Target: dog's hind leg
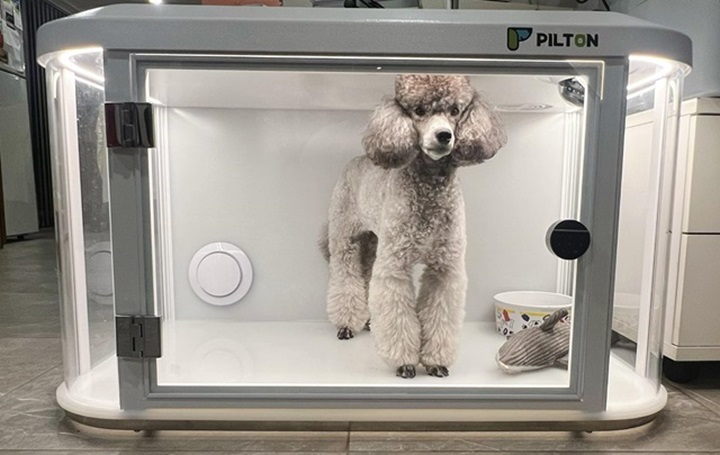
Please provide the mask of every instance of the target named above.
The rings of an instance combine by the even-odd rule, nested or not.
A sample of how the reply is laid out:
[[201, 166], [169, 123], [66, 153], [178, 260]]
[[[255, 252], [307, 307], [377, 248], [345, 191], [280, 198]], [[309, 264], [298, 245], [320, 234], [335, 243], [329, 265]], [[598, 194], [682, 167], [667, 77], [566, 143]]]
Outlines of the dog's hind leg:
[[418, 312], [422, 327], [421, 361], [430, 375], [438, 377], [449, 376], [448, 367], [454, 363], [463, 319], [467, 284], [467, 278], [465, 272], [464, 261], [461, 257], [448, 264], [431, 264], [427, 266], [422, 276], [420, 290], [418, 294]]
[[324, 223], [319, 234], [318, 239], [318, 246], [321, 253], [327, 262], [330, 257], [329, 244], [329, 232], [328, 223]]
[[[366, 301], [367, 300], [369, 285], [372, 275], [372, 271], [375, 260], [376, 259], [377, 245], [378, 240], [376, 235], [371, 231], [366, 231], [361, 234], [358, 239], [361, 247], [361, 261], [365, 285]], [[369, 318], [365, 325], [365, 330], [370, 330], [370, 321]]]
[[338, 339], [349, 339], [362, 330], [369, 318], [366, 284], [363, 272], [362, 253], [362, 246], [357, 238], [349, 236], [330, 236], [330, 260], [329, 264], [330, 274], [327, 295], [327, 310], [329, 319], [338, 329], [337, 335]]

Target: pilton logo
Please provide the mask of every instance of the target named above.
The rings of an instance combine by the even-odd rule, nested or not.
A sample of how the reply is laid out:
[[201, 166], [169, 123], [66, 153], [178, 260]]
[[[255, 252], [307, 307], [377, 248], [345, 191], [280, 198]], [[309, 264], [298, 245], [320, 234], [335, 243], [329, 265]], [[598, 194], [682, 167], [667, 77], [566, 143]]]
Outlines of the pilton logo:
[[533, 30], [532, 28], [522, 27], [513, 27], [507, 29], [507, 48], [512, 51], [516, 51], [519, 47], [520, 43], [530, 38], [532, 34]]
[[[535, 47], [572, 47], [581, 48], [598, 47], [599, 41], [599, 36], [595, 33], [547, 33], [538, 31], [534, 34], [535, 38]], [[507, 29], [507, 48], [512, 51], [517, 51], [521, 43], [529, 39], [533, 34], [533, 29], [526, 27], [513, 27]]]

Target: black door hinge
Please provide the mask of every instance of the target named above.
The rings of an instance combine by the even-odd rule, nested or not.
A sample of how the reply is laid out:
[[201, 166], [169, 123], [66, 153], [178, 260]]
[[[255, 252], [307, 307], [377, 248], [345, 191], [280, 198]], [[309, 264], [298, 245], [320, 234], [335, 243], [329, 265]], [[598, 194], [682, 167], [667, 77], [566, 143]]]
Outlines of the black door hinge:
[[138, 103], [126, 102], [124, 103], [105, 103], [106, 139], [107, 147], [112, 148], [154, 148], [153, 108], [151, 103]]
[[115, 317], [116, 327], [116, 339], [117, 357], [134, 358], [157, 358], [161, 357], [161, 328], [160, 317], [154, 316], [133, 316], [119, 315]]

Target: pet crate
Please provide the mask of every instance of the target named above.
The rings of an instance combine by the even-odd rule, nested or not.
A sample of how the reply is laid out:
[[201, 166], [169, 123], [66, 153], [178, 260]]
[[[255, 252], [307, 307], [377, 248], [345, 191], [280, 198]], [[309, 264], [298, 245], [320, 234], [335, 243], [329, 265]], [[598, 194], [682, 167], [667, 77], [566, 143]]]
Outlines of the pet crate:
[[[196, 7], [135, 5], [102, 8], [46, 24], [38, 34], [38, 60], [46, 68], [52, 145], [63, 335], [64, 381], [57, 390], [58, 403], [75, 419], [101, 426], [138, 428], [243, 426], [255, 422], [355, 423], [360, 426], [390, 421], [441, 426], [526, 425], [535, 428], [620, 428], [650, 421], [667, 403], [659, 369], [670, 208], [664, 184], [674, 157], [682, 81], [691, 63], [691, 42], [684, 35], [618, 14], [594, 12], [503, 12]], [[325, 312], [329, 268], [317, 245], [335, 184], [349, 160], [363, 153], [362, 134], [376, 106], [393, 93], [398, 74], [461, 74], [494, 108], [504, 125], [508, 141], [493, 158], [480, 165], [458, 168], [465, 203], [467, 291], [457, 359], [444, 379], [426, 375], [420, 366], [414, 379], [401, 379], [375, 352], [372, 329], [340, 341]], [[495, 327], [494, 295], [514, 291], [569, 295], [571, 326], [568, 363], [508, 376], [499, 368], [494, 357], [506, 339]], [[579, 231], [566, 232], [565, 244], [590, 236], [590, 245], [562, 258], [548, 248], [549, 228], [561, 220], [578, 220]], [[623, 141], [625, 126], [638, 121], [649, 116], [651, 144]]]

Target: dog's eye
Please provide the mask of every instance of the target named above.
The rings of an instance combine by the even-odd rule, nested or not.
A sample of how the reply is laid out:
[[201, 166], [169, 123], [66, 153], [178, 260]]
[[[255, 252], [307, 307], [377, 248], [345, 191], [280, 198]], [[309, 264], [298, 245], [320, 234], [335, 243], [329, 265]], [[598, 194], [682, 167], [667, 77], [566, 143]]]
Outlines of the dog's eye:
[[414, 111], [416, 115], [420, 116], [424, 116], [426, 113], [425, 109], [422, 107], [416, 107]]
[[460, 111], [458, 107], [457, 106], [453, 106], [450, 111], [451, 116], [455, 116], [459, 115]]

